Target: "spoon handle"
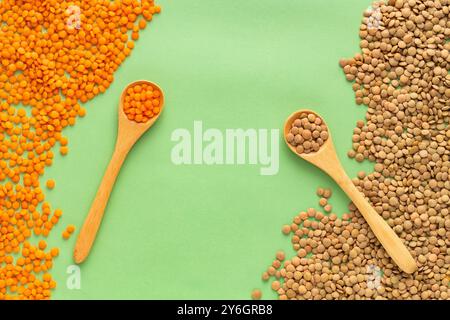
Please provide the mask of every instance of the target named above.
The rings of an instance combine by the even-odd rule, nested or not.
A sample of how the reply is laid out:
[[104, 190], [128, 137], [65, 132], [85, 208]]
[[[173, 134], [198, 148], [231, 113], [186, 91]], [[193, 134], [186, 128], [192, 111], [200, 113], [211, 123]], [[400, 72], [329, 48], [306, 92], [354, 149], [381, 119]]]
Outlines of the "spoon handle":
[[388, 254], [399, 267], [403, 271], [410, 274], [416, 271], [417, 267], [416, 263], [409, 251], [395, 232], [382, 217], [376, 212], [363, 195], [354, 185], [348, 176], [343, 172], [342, 174], [335, 178], [336, 181], [353, 202], [367, 222], [373, 232], [385, 249]]
[[87, 257], [95, 240], [97, 232], [101, 223], [104, 212], [117, 176], [124, 161], [127, 155], [127, 150], [120, 149], [116, 147], [98, 190], [82, 228], [78, 236], [74, 251], [74, 261], [78, 264], [83, 262]]

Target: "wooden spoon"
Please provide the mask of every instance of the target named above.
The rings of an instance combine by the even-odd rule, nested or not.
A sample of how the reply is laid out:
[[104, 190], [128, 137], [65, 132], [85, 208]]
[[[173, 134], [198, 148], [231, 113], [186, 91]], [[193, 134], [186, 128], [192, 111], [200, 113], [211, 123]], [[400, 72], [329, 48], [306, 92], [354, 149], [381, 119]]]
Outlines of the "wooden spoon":
[[[111, 192], [120, 169], [128, 153], [138, 139], [156, 122], [163, 110], [164, 102], [164, 95], [162, 90], [155, 84], [148, 81], [142, 80], [131, 83], [123, 90], [119, 104], [118, 115], [118, 133], [114, 152], [105, 173], [90, 210], [86, 218], [77, 240], [74, 251], [74, 260], [77, 264], [82, 262], [87, 258], [95, 239]], [[160, 113], [145, 123], [139, 123], [129, 120], [123, 110], [123, 104], [127, 89], [130, 87], [139, 84], [147, 84], [157, 89], [161, 92], [160, 103]]]
[[299, 110], [290, 115], [285, 123], [284, 130], [284, 134], [285, 142], [292, 151], [300, 157], [316, 166], [328, 174], [342, 189], [354, 203], [371, 228], [373, 232], [395, 263], [405, 272], [410, 274], [416, 271], [417, 267], [415, 261], [410, 253], [399, 237], [387, 223], [370, 205], [361, 192], [356, 188], [351, 180], [345, 172], [337, 156], [332, 140], [330, 132], [328, 138], [317, 152], [306, 154], [298, 154], [295, 148], [286, 140], [286, 136], [292, 127], [292, 123], [303, 113], [311, 113], [323, 119], [313, 111], [307, 110]]

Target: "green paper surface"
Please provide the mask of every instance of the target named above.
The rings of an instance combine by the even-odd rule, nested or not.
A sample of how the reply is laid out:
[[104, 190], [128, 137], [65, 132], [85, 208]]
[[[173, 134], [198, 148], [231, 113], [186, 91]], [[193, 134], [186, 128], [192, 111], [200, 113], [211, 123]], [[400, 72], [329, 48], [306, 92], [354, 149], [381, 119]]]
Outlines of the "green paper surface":
[[[356, 105], [351, 87], [338, 64], [340, 58], [353, 56], [359, 49], [358, 31], [363, 12], [370, 4], [370, 0], [285, 0], [279, 1], [257, 0], [233, 1], [211, 0], [178, 1], [158, 0], [163, 9], [141, 34], [133, 53], [116, 72], [114, 82], [106, 92], [86, 104], [87, 116], [65, 131], [69, 139], [70, 153], [65, 157], [57, 156], [54, 165], [46, 171], [44, 179], [56, 179], [56, 189], [46, 192], [47, 198], [54, 208], [62, 208], [64, 217], [49, 237], [49, 246], [59, 246], [61, 250], [52, 273], [59, 284], [52, 297], [56, 299], [248, 299], [253, 288], [261, 288], [265, 299], [277, 298], [268, 283], [262, 283], [261, 274], [272, 262], [277, 250], [284, 249], [289, 257], [293, 254], [289, 238], [280, 233], [282, 225], [290, 222], [297, 213], [310, 207], [318, 207], [317, 186], [331, 187], [334, 192], [331, 202], [336, 213], [341, 214], [347, 210], [348, 199], [326, 175], [291, 153], [282, 141], [281, 131], [285, 118], [297, 109], [308, 108], [317, 111], [327, 122], [342, 163], [351, 177], [361, 170], [372, 170], [372, 163], [359, 164], [346, 157], [356, 120], [364, 119], [366, 107]], [[81, 265], [81, 289], [69, 289], [67, 268], [73, 264], [72, 253], [78, 232], [88, 211], [114, 147], [117, 125], [117, 103], [122, 90], [130, 81], [146, 79], [159, 83], [165, 93], [165, 109], [157, 124], [138, 141], [126, 160], [113, 191], [94, 247], [87, 261]], [[271, 176], [260, 175], [260, 165], [175, 165], [171, 159], [171, 151], [175, 144], [171, 139], [172, 132], [180, 127], [192, 131], [196, 120], [201, 121], [204, 128], [231, 129], [280, 129], [279, 172]], [[61, 232], [69, 223], [77, 226], [76, 234], [67, 241], [61, 240]]]

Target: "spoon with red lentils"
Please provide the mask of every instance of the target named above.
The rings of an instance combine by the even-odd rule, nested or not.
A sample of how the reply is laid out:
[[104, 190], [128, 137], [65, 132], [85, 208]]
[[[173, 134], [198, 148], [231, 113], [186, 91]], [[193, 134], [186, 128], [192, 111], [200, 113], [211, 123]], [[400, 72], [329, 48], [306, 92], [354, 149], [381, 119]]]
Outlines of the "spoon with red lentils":
[[309, 110], [300, 110], [290, 115], [285, 123], [284, 130], [284, 134], [285, 140], [289, 148], [300, 157], [316, 166], [329, 175], [337, 183], [353, 202], [367, 222], [375, 235], [393, 260], [399, 267], [403, 271], [410, 274], [417, 270], [417, 265], [411, 254], [394, 231], [382, 217], [372, 207], [362, 194], [355, 186], [344, 170], [337, 156], [336, 151], [326, 124], [319, 115]]
[[111, 192], [121, 167], [128, 153], [136, 142], [156, 121], [163, 110], [164, 102], [164, 96], [162, 90], [155, 84], [148, 81], [142, 80], [131, 83], [127, 86], [122, 93], [119, 104], [118, 115], [118, 133], [114, 151], [92, 205], [78, 236], [74, 251], [74, 261], [81, 264], [88, 256], [97, 234]]

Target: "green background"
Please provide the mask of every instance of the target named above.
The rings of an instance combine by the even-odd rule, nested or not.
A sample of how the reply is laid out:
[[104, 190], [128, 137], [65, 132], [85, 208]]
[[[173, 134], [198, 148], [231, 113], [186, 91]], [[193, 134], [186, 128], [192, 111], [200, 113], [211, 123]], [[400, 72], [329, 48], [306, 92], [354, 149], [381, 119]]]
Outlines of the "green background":
[[[347, 83], [337, 61], [343, 57], [352, 57], [359, 49], [358, 31], [363, 11], [370, 5], [370, 0], [281, 0], [247, 0], [243, 1], [199, 0], [192, 1], [158, 0], [163, 10], [142, 33], [134, 51], [115, 74], [115, 81], [106, 93], [85, 104], [89, 114], [64, 133], [69, 137], [70, 154], [63, 158], [58, 156], [53, 166], [46, 171], [45, 178], [54, 178], [57, 183], [55, 190], [47, 191], [47, 198], [53, 206], [64, 209], [63, 219], [49, 239], [50, 245], [60, 245], [61, 254], [56, 261], [53, 273], [58, 283], [53, 299], [248, 299], [253, 288], [262, 288], [264, 298], [276, 298], [269, 285], [260, 280], [261, 274], [273, 260], [276, 250], [283, 249], [291, 255], [290, 239], [281, 234], [281, 227], [300, 211], [317, 205], [316, 186], [332, 187], [335, 193], [331, 201], [338, 215], [346, 210], [348, 200], [327, 176], [289, 152], [280, 139], [280, 167], [277, 176], [261, 176], [257, 165], [238, 166], [174, 165], [169, 156], [175, 143], [170, 140], [171, 134], [177, 127], [192, 130], [194, 120], [202, 120], [204, 128], [256, 128], [281, 129], [286, 116], [299, 108], [308, 107], [320, 113], [329, 124], [340, 158], [351, 177], [360, 170], [373, 168], [371, 163], [360, 165], [346, 156], [355, 122], [364, 117], [365, 107], [355, 105], [351, 85]], [[81, 290], [69, 290], [66, 285], [68, 266], [72, 264], [72, 252], [78, 231], [87, 213], [113, 149], [117, 125], [117, 101], [125, 84], [138, 79], [147, 79], [158, 83], [165, 92], [165, 110], [158, 122], [135, 146], [126, 161], [115, 186], [96, 242], [90, 257], [81, 267]], [[61, 231], [70, 222], [78, 227], [77, 233], [68, 242], [61, 239]]]

